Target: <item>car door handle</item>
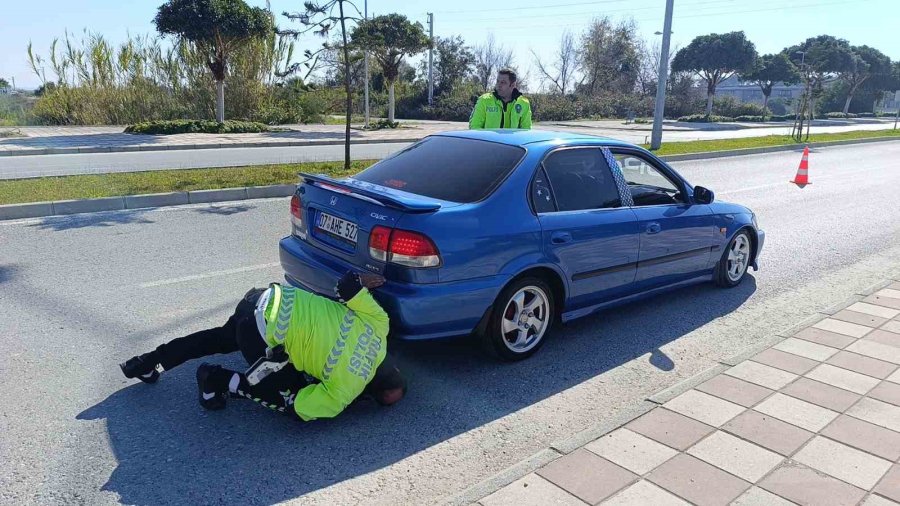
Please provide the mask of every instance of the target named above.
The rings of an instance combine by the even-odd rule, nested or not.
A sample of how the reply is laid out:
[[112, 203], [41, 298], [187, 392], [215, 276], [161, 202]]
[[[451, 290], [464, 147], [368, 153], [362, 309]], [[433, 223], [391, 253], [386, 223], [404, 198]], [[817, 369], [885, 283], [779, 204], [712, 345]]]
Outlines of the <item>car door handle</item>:
[[722, 216], [727, 221], [732, 221], [735, 219], [734, 215], [728, 214]]
[[661, 225], [658, 223], [654, 222], [647, 225], [646, 232], [649, 234], [655, 234], [660, 232], [661, 230]]
[[551, 242], [554, 244], [564, 244], [570, 242], [572, 238], [571, 234], [562, 232], [558, 232], [551, 235]]

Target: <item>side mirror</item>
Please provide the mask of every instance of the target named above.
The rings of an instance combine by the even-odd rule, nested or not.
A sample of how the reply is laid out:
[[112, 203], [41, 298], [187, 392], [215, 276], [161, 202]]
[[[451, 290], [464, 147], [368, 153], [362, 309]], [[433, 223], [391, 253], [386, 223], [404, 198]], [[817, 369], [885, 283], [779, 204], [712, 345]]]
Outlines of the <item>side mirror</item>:
[[695, 202], [701, 204], [711, 204], [714, 200], [714, 192], [704, 187], [700, 186], [696, 186], [693, 191], [694, 197]]

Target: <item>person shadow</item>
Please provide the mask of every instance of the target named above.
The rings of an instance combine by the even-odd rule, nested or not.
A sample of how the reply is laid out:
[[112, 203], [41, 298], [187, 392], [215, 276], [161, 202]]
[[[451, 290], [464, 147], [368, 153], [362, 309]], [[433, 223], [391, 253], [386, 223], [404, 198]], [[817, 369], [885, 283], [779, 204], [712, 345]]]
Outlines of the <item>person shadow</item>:
[[[225, 411], [205, 411], [198, 405], [195, 372], [199, 359], [164, 373], [158, 384], [150, 386], [137, 382], [117, 391], [77, 415], [78, 420], [105, 420], [110, 445], [118, 464], [101, 490], [117, 493], [121, 502], [134, 505], [212, 503], [271, 504], [297, 498], [376, 471], [583, 383], [630, 361], [645, 362], [663, 372], [677, 370], [678, 365], [660, 349], [690, 332], [739, 308], [756, 290], [756, 280], [749, 275], [740, 286], [724, 291], [708, 284], [689, 287], [586, 317], [557, 329], [538, 354], [518, 363], [499, 363], [480, 354], [467, 339], [426, 342], [394, 342], [391, 349], [410, 384], [407, 396], [397, 405], [385, 408], [367, 400], [357, 400], [336, 418], [304, 423], [293, 417], [274, 413], [244, 399], [230, 399]], [[206, 359], [237, 371], [247, 368], [239, 354]]]

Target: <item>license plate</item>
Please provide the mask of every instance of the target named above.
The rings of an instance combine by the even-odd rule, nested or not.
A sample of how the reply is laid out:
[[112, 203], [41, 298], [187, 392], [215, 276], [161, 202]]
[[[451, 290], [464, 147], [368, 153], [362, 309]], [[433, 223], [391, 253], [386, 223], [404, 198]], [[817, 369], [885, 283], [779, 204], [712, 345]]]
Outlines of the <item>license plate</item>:
[[357, 232], [358, 228], [355, 223], [339, 218], [326, 213], [320, 212], [318, 217], [317, 228], [342, 240], [347, 241], [355, 245], [357, 241]]

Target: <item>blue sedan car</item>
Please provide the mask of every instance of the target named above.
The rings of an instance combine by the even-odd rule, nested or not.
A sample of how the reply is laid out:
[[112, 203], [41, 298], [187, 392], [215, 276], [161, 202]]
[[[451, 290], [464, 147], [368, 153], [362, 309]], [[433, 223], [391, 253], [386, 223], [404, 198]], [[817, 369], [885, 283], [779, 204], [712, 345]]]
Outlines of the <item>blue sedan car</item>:
[[714, 201], [713, 191], [687, 182], [668, 165], [644, 149], [615, 140], [570, 133], [530, 130], [458, 131], [429, 136], [352, 177], [339, 180], [304, 173], [291, 203], [292, 233], [280, 241], [280, 257], [287, 283], [331, 297], [338, 278], [349, 269], [379, 273], [388, 280], [376, 295], [391, 317], [392, 337], [407, 339], [427, 339], [476, 334], [490, 352], [506, 360], [519, 360], [534, 354], [543, 344], [554, 321], [567, 322], [611, 306], [689, 284], [710, 281], [725, 288], [741, 283], [750, 265], [755, 268], [765, 238], [752, 211], [743, 206]]

